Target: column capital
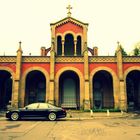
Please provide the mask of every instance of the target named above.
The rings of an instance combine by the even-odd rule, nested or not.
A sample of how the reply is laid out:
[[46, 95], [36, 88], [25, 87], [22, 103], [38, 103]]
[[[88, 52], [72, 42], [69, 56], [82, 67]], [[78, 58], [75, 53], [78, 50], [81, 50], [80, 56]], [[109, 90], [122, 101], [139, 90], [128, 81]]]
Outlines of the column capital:
[[65, 42], [65, 40], [61, 40], [61, 43], [64, 44]]

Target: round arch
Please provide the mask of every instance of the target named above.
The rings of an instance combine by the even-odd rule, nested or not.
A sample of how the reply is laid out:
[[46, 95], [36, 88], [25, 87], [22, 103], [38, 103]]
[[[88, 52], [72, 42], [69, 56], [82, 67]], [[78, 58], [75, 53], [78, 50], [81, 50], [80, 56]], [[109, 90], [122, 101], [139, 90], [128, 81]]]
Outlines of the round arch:
[[82, 33], [77, 33], [76, 35], [76, 39], [78, 36], [81, 36], [82, 39], [83, 37]]
[[14, 82], [15, 76], [15, 74], [13, 70], [7, 67], [2, 66], [1, 65], [0, 70], [4, 70], [10, 73], [12, 77], [12, 78]]
[[46, 102], [49, 96], [49, 74], [48, 73], [44, 68], [40, 67], [30, 67], [32, 68], [28, 68], [23, 74], [21, 80], [21, 87], [20, 96], [21, 94], [20, 99], [20, 107], [23, 107], [24, 105], [25, 93], [26, 79], [26, 78], [29, 73], [30, 72], [35, 70], [39, 71], [43, 73], [46, 79], [46, 92], [47, 96], [46, 97]]
[[74, 38], [73, 34], [69, 33], [65, 35], [64, 46], [64, 55], [67, 56], [74, 56], [75, 49]]
[[12, 102], [11, 104], [15, 103], [14, 102], [14, 88], [15, 76], [15, 72], [10, 68], [3, 66], [2, 67], [1, 65], [0, 70], [4, 70], [10, 73], [12, 77], [12, 96], [11, 101], [12, 99], [11, 103]]
[[93, 89], [92, 80], [95, 74], [100, 71], [104, 71], [103, 70], [108, 72], [112, 77], [113, 83], [113, 90], [114, 94], [113, 92], [114, 102], [114, 106], [115, 108], [119, 107], [119, 80], [115, 72], [111, 69], [107, 67], [99, 67], [93, 70], [92, 71], [90, 74], [90, 97], [92, 108], [93, 106], [93, 100], [92, 102], [93, 97], [92, 92], [93, 94]]
[[[57, 33], [55, 39], [55, 43], [57, 47], [58, 45], [58, 39], [57, 41], [58, 37], [61, 37], [61, 41], [64, 40], [63, 34], [61, 33]], [[58, 49], [59, 48], [55, 47], [55, 51], [57, 54]]]
[[58, 55], [62, 55], [62, 36], [59, 35], [59, 37], [58, 35], [56, 41], [57, 39], [56, 43], [57, 41], [56, 46], [57, 46], [56, 49], [56, 54]]
[[[1, 94], [1, 98], [2, 96], [1, 100], [1, 104], [5, 109], [6, 106], [9, 102], [10, 100], [12, 105], [14, 102], [14, 87], [15, 75], [14, 71], [10, 68], [3, 66], [1, 68], [0, 66], [0, 71], [4, 71], [10, 76], [9, 79], [5, 78], [3, 82], [1, 84], [2, 87], [0, 87], [1, 88], [3, 89], [0, 89], [4, 91], [1, 91], [5, 93]], [[4, 85], [6, 84], [6, 87]], [[7, 86], [9, 88], [6, 88]], [[6, 82], [7, 82], [9, 83], [5, 83]], [[9, 80], [10, 78], [10, 82]]]
[[82, 45], [82, 39], [81, 35], [78, 35], [77, 38], [76, 43], [77, 41], [76, 46], [76, 53], [77, 55], [81, 55]]
[[63, 34], [62, 33], [57, 33], [56, 36], [56, 38], [59, 36], [63, 37], [61, 38], [64, 39], [63, 36]]
[[75, 38], [73, 39], [76, 40], [76, 36], [77, 37], [75, 33], [69, 30], [65, 32], [64, 31], [62, 39], [65, 39], [65, 36], [68, 34], [73, 34], [71, 35]]
[[[133, 67], [129, 67], [126, 71], [125, 69], [124, 75], [125, 87], [126, 98], [127, 108], [129, 110], [133, 109], [131, 110], [138, 109], [136, 108], [140, 106], [139, 104], [140, 104], [139, 96], [140, 98], [139, 89], [139, 87], [137, 90], [137, 86], [138, 87], [140, 86], [136, 84], [140, 84], [140, 81], [137, 81], [137, 79], [136, 75], [132, 75], [134, 76], [130, 75], [133, 74], [130, 72], [134, 72], [138, 71], [140, 74], [140, 66], [131, 66]], [[133, 89], [131, 92], [130, 89], [131, 89], [133, 88]], [[129, 86], [126, 84], [129, 83]], [[128, 78], [129, 76], [129, 80]]]
[[140, 66], [134, 66], [129, 68], [124, 72], [124, 76], [125, 82], [126, 84], [126, 78], [129, 72], [134, 71], [132, 70], [136, 70], [140, 71]]
[[84, 79], [83, 75], [79, 69], [72, 67], [65, 67], [63, 68], [62, 68], [56, 73], [55, 84], [56, 82], [55, 86], [55, 90], [56, 88], [55, 93], [55, 97], [56, 105], [58, 105], [59, 97], [59, 79], [62, 73], [66, 72], [67, 71], [72, 71], [76, 73], [78, 75], [80, 84], [80, 107], [83, 103], [84, 95], [84, 87], [83, 82], [84, 84]]

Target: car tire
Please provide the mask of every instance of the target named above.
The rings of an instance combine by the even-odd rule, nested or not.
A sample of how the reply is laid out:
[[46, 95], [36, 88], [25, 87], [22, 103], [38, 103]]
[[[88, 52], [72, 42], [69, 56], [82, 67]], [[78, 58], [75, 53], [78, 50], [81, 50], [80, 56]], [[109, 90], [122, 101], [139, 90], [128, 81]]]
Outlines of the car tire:
[[10, 118], [12, 121], [17, 121], [19, 118], [19, 113], [17, 112], [12, 112]]
[[50, 121], [55, 121], [57, 117], [55, 113], [54, 112], [50, 112], [52, 113], [49, 113], [48, 118]]

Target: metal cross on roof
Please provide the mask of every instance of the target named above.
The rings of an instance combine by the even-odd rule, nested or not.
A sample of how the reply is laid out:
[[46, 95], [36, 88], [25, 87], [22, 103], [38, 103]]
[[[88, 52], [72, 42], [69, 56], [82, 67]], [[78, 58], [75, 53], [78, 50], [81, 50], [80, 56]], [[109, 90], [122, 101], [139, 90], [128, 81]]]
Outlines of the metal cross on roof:
[[70, 10], [72, 9], [71, 5], [68, 5], [68, 7], [65, 7], [68, 9], [68, 13], [67, 14], [69, 18], [71, 15], [71, 11]]

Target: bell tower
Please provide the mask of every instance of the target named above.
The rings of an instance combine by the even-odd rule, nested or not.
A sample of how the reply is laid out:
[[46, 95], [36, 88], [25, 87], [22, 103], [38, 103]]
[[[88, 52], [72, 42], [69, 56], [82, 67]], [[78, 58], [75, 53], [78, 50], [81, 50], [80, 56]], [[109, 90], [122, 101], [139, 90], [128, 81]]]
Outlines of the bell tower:
[[68, 10], [67, 17], [55, 23], [52, 23], [50, 24], [51, 28], [51, 33], [52, 41], [53, 39], [55, 44], [54, 48], [56, 56], [82, 56], [85, 49], [86, 49], [84, 44], [87, 43], [87, 30], [88, 24], [80, 21], [71, 17], [71, 10], [72, 8], [69, 4], [67, 8]]
[[[50, 24], [51, 28], [51, 42], [50, 61], [50, 90], [51, 94], [49, 98], [50, 103], [53, 103], [54, 101], [54, 97], [56, 97], [56, 91], [54, 90], [60, 90], [54, 85], [58, 83], [55, 82], [55, 66], [56, 68], [55, 61], [58, 60], [57, 58], [58, 57], [60, 57], [62, 59], [73, 58], [74, 61], [66, 66], [72, 68], [72, 71], [68, 72], [68, 74], [75, 72], [75, 68], [77, 71], [78, 69], [75, 64], [82, 65], [81, 66], [83, 70], [83, 82], [80, 84], [83, 84], [83, 86], [79, 85], [80, 89], [77, 90], [73, 90], [73, 95], [77, 94], [75, 95], [77, 96], [83, 96], [80, 101], [80, 104], [84, 106], [84, 109], [89, 109], [90, 107], [89, 85], [89, 59], [88, 54], [87, 39], [88, 23], [84, 23], [76, 19], [71, 16], [72, 15], [71, 11], [72, 7], [69, 5], [68, 4], [67, 11], [68, 9], [67, 15], [68, 16], [58, 22], [52, 23]], [[81, 63], [82, 64], [78, 64], [78, 61], [76, 61], [76, 58], [83, 60]], [[61, 62], [61, 66], [63, 67], [67, 64]], [[65, 90], [65, 93], [62, 94], [67, 95], [67, 90]], [[59, 65], [58, 61], [57, 62], [57, 66]], [[74, 81], [74, 82], [78, 84], [78, 82]], [[64, 90], [60, 91], [63, 92], [64, 92]], [[78, 91], [79, 90], [79, 93], [77, 93]], [[80, 97], [77, 97], [77, 98], [78, 99]], [[79, 77], [78, 77], [79, 79], [81, 78]], [[80, 80], [79, 84], [81, 82]], [[56, 89], [53, 88], [56, 87]]]

